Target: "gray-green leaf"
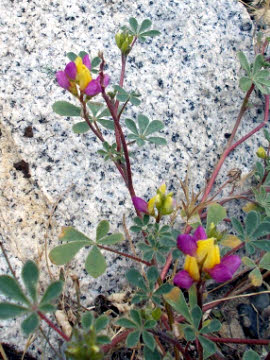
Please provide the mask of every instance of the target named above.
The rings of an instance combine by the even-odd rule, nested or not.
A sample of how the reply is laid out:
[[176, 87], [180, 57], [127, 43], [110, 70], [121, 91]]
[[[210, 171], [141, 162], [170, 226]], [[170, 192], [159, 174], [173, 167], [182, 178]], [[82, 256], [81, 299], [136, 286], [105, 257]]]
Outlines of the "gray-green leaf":
[[64, 101], [58, 101], [54, 103], [52, 107], [54, 112], [62, 116], [81, 116], [81, 109], [78, 107], [68, 102]]
[[0, 319], [3, 320], [11, 318], [15, 318], [16, 316], [20, 316], [24, 314], [29, 311], [27, 308], [14, 304], [5, 302], [1, 302], [3, 303], [0, 303]]
[[16, 300], [25, 304], [29, 304], [29, 300], [27, 298], [24, 294], [18, 283], [14, 278], [7, 275], [3, 275], [1, 276], [0, 277], [0, 293], [1, 293], [10, 298], [14, 300]]
[[72, 259], [78, 252], [83, 247], [91, 245], [92, 244], [88, 241], [73, 241], [66, 244], [59, 245], [52, 249], [50, 253], [49, 252], [49, 257], [52, 262], [53, 263], [57, 265], [63, 265], [67, 263], [72, 260]]
[[40, 305], [46, 304], [57, 298], [61, 293], [63, 288], [63, 282], [59, 280], [59, 281], [52, 282], [48, 287], [43, 296], [40, 302]]
[[21, 327], [22, 331], [28, 336], [32, 333], [38, 328], [39, 324], [39, 318], [37, 314], [35, 313], [33, 313], [30, 315], [22, 322]]
[[39, 271], [37, 266], [34, 261], [28, 260], [23, 267], [22, 272], [22, 278], [25, 286], [29, 294], [33, 300], [34, 301], [36, 301], [37, 296], [37, 292], [36, 290], [37, 284], [39, 277]]
[[87, 132], [91, 129], [90, 128], [86, 121], [82, 121], [82, 122], [77, 123], [72, 126], [72, 129], [74, 133], [78, 134], [82, 134]]
[[85, 264], [86, 271], [92, 276], [95, 278], [99, 277], [101, 275], [105, 272], [106, 268], [106, 262], [104, 257], [100, 251], [97, 246], [93, 246], [87, 257]]

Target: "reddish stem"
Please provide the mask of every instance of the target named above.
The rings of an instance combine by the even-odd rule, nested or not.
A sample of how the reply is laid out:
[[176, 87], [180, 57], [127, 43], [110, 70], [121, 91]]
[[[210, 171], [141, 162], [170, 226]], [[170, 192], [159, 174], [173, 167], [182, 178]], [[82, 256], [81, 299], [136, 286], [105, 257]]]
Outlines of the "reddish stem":
[[231, 145], [233, 141], [238, 128], [240, 124], [242, 118], [244, 114], [248, 108], [248, 101], [251, 94], [254, 89], [254, 84], [252, 84], [252, 85], [246, 94], [245, 98], [244, 99], [238, 116], [236, 122], [229, 139], [225, 150], [222, 155], [217, 165], [216, 166], [214, 171], [207, 185], [206, 189], [202, 198], [201, 203], [203, 203], [207, 198], [213, 186], [217, 176], [226, 158], [230, 152]]
[[70, 338], [57, 327], [41, 312], [39, 311], [37, 311], [37, 313], [42, 320], [43, 320], [55, 331], [66, 341], [69, 342], [70, 340]]
[[123, 332], [117, 336], [113, 339], [112, 339], [111, 343], [106, 345], [102, 346], [102, 350], [105, 354], [106, 353], [109, 351], [116, 345], [120, 342], [125, 340], [130, 332], [134, 330], [130, 329]]
[[220, 338], [212, 336], [204, 335], [203, 336], [210, 340], [214, 342], [221, 343], [225, 343], [244, 344], [263, 345], [267, 345], [270, 343], [270, 339], [250, 339], [232, 338]]
[[98, 247], [107, 251], [115, 253], [124, 257], [126, 257], [138, 262], [142, 263], [147, 266], [151, 266], [151, 263], [148, 262], [136, 257], [135, 256], [124, 253], [110, 248], [102, 245], [97, 244]]

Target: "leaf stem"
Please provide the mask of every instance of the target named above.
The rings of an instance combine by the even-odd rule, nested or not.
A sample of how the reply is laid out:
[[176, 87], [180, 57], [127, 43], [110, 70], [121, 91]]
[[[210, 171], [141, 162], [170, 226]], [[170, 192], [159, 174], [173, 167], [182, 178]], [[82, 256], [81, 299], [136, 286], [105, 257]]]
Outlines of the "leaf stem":
[[55, 331], [67, 342], [71, 341], [70, 340], [70, 338], [65, 334], [56, 326], [40, 311], [37, 311], [37, 313], [42, 320], [43, 320]]
[[241, 344], [260, 345], [267, 345], [270, 343], [270, 339], [251, 339], [233, 338], [220, 338], [213, 336], [205, 335], [201, 335], [208, 339], [214, 342], [221, 343]]
[[2, 242], [0, 242], [0, 246], [3, 254], [7, 263], [8, 266], [15, 280], [18, 280], [16, 276], [15, 272], [12, 267], [7, 255]]
[[132, 255], [127, 254], [110, 248], [99, 244], [96, 244], [98, 247], [104, 250], [115, 253], [121, 256], [126, 257], [138, 262], [142, 263], [147, 266], [151, 266], [151, 263], [143, 260], [139, 258]]

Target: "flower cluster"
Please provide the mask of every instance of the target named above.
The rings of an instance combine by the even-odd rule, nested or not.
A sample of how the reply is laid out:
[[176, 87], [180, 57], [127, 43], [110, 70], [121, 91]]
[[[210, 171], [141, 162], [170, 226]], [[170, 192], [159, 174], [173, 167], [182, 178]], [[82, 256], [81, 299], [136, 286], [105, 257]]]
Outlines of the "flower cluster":
[[[80, 93], [83, 93], [91, 97], [97, 95], [102, 91], [101, 85], [101, 81], [100, 74], [96, 79], [92, 79], [91, 71], [91, 63], [88, 53], [82, 59], [79, 55], [75, 60], [67, 64], [64, 71], [58, 71], [56, 74], [56, 78], [58, 83], [61, 87], [70, 91], [73, 95], [78, 96], [78, 88], [80, 91]], [[104, 75], [103, 84], [105, 88], [109, 84], [110, 80], [109, 75]]]
[[177, 246], [186, 256], [184, 267], [184, 269], [177, 273], [174, 278], [174, 284], [180, 287], [188, 289], [195, 282], [199, 281], [203, 273], [207, 274], [217, 282], [224, 282], [230, 280], [241, 264], [241, 260], [239, 256], [235, 255], [226, 256], [220, 259], [220, 252], [217, 244], [215, 238], [208, 238], [203, 227], [199, 226], [196, 230], [193, 236], [188, 234], [182, 234], [177, 237]]
[[142, 212], [151, 216], [156, 216], [156, 214], [155, 210], [156, 208], [159, 216], [166, 215], [168, 215], [172, 213], [174, 208], [174, 203], [172, 198], [173, 194], [172, 192], [166, 194], [166, 185], [164, 184], [163, 183], [157, 191], [157, 194], [153, 197], [147, 202], [141, 198], [139, 197], [133, 197], [132, 199], [134, 206], [138, 211]]

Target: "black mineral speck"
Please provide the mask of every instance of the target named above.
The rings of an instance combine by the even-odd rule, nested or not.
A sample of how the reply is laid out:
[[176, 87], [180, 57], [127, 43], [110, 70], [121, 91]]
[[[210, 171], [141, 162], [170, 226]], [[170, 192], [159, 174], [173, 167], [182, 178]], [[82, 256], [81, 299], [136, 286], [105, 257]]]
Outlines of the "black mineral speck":
[[32, 138], [33, 136], [33, 129], [31, 125], [29, 126], [27, 126], [24, 130], [24, 134], [23, 136], [28, 138]]
[[171, 140], [172, 138], [172, 140], [175, 144], [178, 140], [180, 136], [178, 135], [180, 134], [173, 134]]
[[225, 133], [224, 136], [227, 140], [231, 135], [230, 133]]
[[250, 22], [246, 22], [248, 23], [241, 24], [240, 29], [242, 31], [247, 31], [247, 32], [251, 31], [252, 27], [251, 23]]
[[18, 162], [13, 164], [14, 168], [19, 171], [22, 171], [24, 175], [25, 178], [30, 178], [31, 176], [29, 172], [29, 164], [23, 160], [22, 160]]
[[158, 85], [160, 88], [164, 88], [164, 84], [162, 79], [158, 79]]

